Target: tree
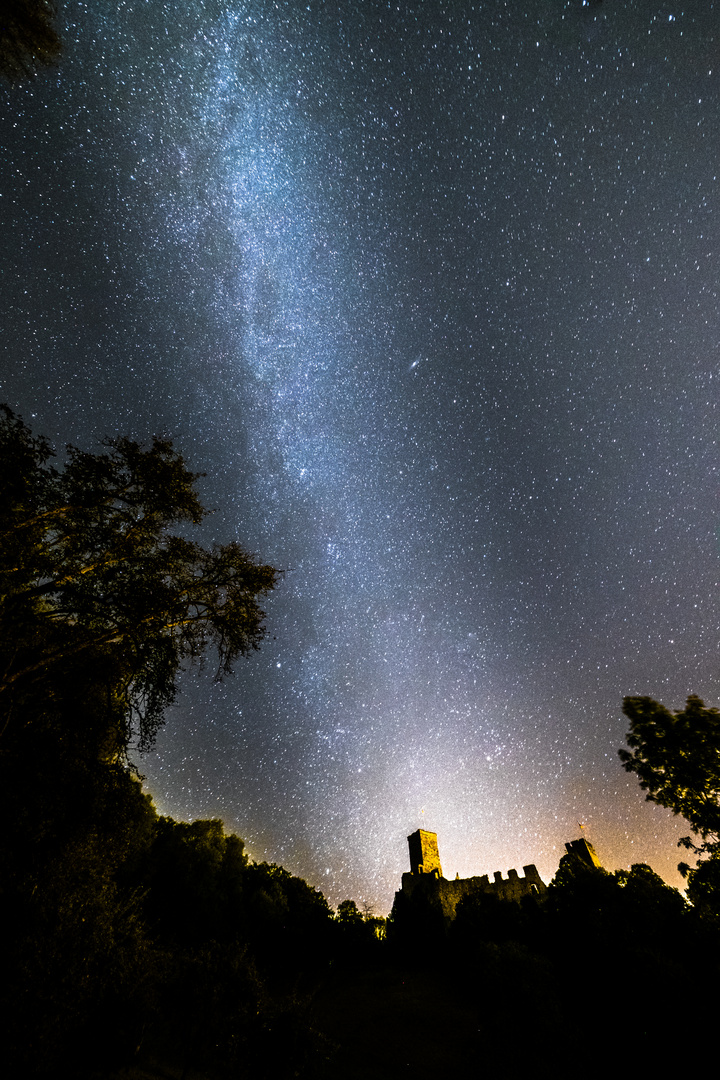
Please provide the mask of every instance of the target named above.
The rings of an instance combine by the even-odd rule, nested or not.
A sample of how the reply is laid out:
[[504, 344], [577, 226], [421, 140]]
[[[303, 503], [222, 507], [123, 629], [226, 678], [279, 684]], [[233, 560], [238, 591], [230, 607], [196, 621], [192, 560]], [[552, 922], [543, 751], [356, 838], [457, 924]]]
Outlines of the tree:
[[49, 0], [3, 0], [0, 22], [0, 73], [12, 81], [30, 77], [39, 65], [48, 66], [58, 58], [61, 50], [61, 42], [54, 25], [57, 14], [56, 5]]
[[231, 940], [239, 935], [243, 919], [243, 881], [248, 861], [242, 840], [235, 835], [226, 835], [221, 820], [197, 820], [191, 823], [177, 822], [166, 816], [158, 820], [152, 845], [148, 848], [140, 879], [143, 886], [149, 886], [146, 902], [146, 912], [156, 938], [193, 945], [201, 944], [210, 940]]
[[716, 920], [720, 920], [720, 858], [716, 857], [701, 861], [695, 869], [690, 869], [687, 875], [688, 881], [687, 896], [695, 909], [706, 918], [710, 917]]
[[[165, 962], [146, 925], [163, 896], [147, 866], [168, 832], [127, 764], [132, 739], [149, 748], [175, 691], [182, 663], [201, 658], [209, 645], [218, 651], [218, 677], [230, 671], [235, 658], [259, 646], [265, 629], [258, 599], [275, 586], [276, 570], [259, 564], [236, 543], [208, 550], [179, 535], [182, 526], [201, 523], [205, 513], [195, 493], [195, 478], [168, 441], [156, 440], [146, 449], [127, 439], [110, 440], [95, 454], [68, 447], [64, 468], [55, 466], [50, 445], [5, 407], [0, 409], [0, 809], [1, 921], [0, 948], [5, 963], [0, 1005], [13, 1037], [6, 1049], [18, 1075], [48, 1074], [66, 1059], [73, 1075], [86, 1069], [77, 1057], [81, 1046], [90, 1069], [119, 1064], [118, 1057], [138, 1044]], [[219, 822], [176, 827], [180, 885], [188, 896], [167, 902], [184, 913], [197, 894], [205, 905], [200, 914], [218, 935], [246, 865], [240, 840], [223, 838]], [[208, 865], [215, 869], [211, 890], [200, 876]]]
[[257, 601], [276, 585], [277, 570], [260, 564], [236, 542], [208, 550], [178, 534], [180, 525], [199, 524], [206, 514], [195, 493], [195, 476], [169, 442], [156, 438], [148, 449], [126, 438], [106, 440], [104, 452], [92, 454], [69, 446], [63, 471], [50, 464], [54, 453], [45, 439], [36, 436], [4, 405], [0, 418], [0, 744], [28, 724], [31, 718], [84, 704], [89, 726], [95, 729], [96, 750], [108, 759], [123, 760], [134, 735], [141, 750], [151, 746], [166, 707], [175, 699], [177, 677], [184, 661], [200, 659], [210, 644], [217, 648], [219, 677], [230, 672], [237, 657], [257, 648], [264, 635], [264, 614]]
[[[692, 695], [688, 699], [684, 710], [673, 713], [649, 697], [628, 697], [624, 699], [623, 711], [630, 721], [630, 731], [626, 737], [630, 751], [621, 749], [619, 753], [624, 768], [638, 776], [641, 788], [648, 792], [647, 799], [671, 810], [688, 821], [694, 834], [703, 841], [698, 846], [687, 836], [679, 843], [698, 854], [706, 853], [712, 856], [720, 855], [720, 711], [706, 707], [699, 697]], [[687, 865], [681, 864], [680, 870], [687, 871]]]
[[361, 925], [364, 921], [362, 915], [358, 909], [355, 901], [348, 899], [339, 904], [335, 918], [340, 923], [348, 925]]

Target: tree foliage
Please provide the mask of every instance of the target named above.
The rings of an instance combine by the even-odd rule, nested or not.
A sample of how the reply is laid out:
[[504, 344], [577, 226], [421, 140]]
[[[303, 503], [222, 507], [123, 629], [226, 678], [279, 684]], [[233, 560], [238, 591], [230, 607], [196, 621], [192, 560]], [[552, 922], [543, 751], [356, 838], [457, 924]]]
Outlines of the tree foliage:
[[238, 933], [238, 921], [242, 916], [243, 880], [248, 861], [242, 840], [235, 836], [227, 836], [220, 820], [200, 820], [189, 823], [177, 822], [168, 817], [160, 817], [141, 874], [142, 884], [148, 887], [145, 909], [154, 934], [164, 941], [178, 941], [194, 945], [210, 939], [228, 940]]
[[348, 925], [358, 925], [363, 923], [363, 917], [354, 900], [348, 899], [341, 902], [338, 907], [336, 915], [336, 920], [340, 923]]
[[0, 1006], [7, 1025], [4, 1058], [13, 1075], [47, 1077], [62, 1071], [79, 1077], [105, 1075], [144, 1054], [178, 1071], [216, 1076], [263, 1075], [272, 1052], [277, 1077], [314, 1075], [327, 1050], [308, 1020], [309, 997], [297, 987], [329, 966], [337, 927], [323, 895], [280, 867], [248, 862], [241, 839], [226, 835], [220, 821], [176, 822], [157, 814], [127, 758], [133, 736], [148, 747], [175, 692], [180, 667], [215, 647], [221, 677], [238, 657], [259, 646], [264, 632], [259, 599], [276, 584], [276, 570], [259, 564], [235, 542], [208, 550], [180, 535], [184, 526], [200, 524], [204, 516], [192, 474], [169, 443], [157, 439], [147, 448], [126, 439], [110, 440], [94, 455], [70, 446], [61, 468], [50, 447], [6, 407], [0, 411], [0, 818], [0, 955], [4, 959]]
[[236, 542], [208, 550], [178, 534], [180, 526], [198, 523], [206, 516], [195, 491], [196, 478], [169, 442], [156, 438], [148, 449], [126, 438], [107, 440], [103, 452], [93, 454], [68, 446], [64, 470], [55, 469], [48, 441], [35, 435], [5, 406], [0, 421], [0, 732], [63, 697], [63, 680], [70, 672], [72, 685], [86, 684], [96, 722], [102, 713], [114, 733], [114, 745], [106, 745], [106, 754], [123, 757], [134, 733], [142, 750], [150, 746], [168, 705], [175, 699], [177, 676], [184, 660], [201, 658], [210, 644], [218, 651], [218, 676], [229, 673], [236, 658], [257, 648], [264, 635], [264, 614], [257, 601], [274, 587], [278, 574], [271, 566], [261, 565]]
[[56, 5], [50, 0], [3, 0], [0, 13], [0, 72], [11, 81], [23, 79], [33, 75], [38, 66], [46, 66], [56, 62], [61, 50], [61, 42], [54, 25], [57, 15]]
[[624, 769], [637, 775], [642, 789], [647, 791], [647, 799], [671, 810], [688, 821], [694, 834], [702, 839], [702, 844], [696, 846], [688, 836], [679, 842], [697, 853], [720, 853], [720, 711], [706, 707], [699, 697], [692, 695], [687, 700], [685, 709], [674, 713], [649, 697], [629, 697], [624, 700], [623, 711], [630, 721], [630, 731], [626, 737], [630, 750], [619, 750]]
[[715, 857], [701, 861], [696, 868], [689, 870], [687, 874], [688, 885], [687, 890], [687, 896], [695, 909], [704, 917], [710, 917], [715, 920], [720, 920], [720, 858]]

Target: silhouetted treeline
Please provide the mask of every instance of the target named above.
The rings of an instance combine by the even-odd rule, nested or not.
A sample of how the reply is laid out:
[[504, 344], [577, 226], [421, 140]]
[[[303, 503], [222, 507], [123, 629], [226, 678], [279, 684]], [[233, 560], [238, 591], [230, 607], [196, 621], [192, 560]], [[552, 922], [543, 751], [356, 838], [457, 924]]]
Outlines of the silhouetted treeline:
[[414, 905], [399, 893], [383, 940], [383, 922], [364, 917], [350, 899], [334, 915], [321, 893], [279, 867], [249, 862], [239, 837], [225, 835], [220, 821], [181, 823], [159, 816], [129, 768], [63, 751], [61, 738], [51, 754], [0, 756], [2, 899], [4, 1053], [17, 1076], [51, 1076], [61, 1067], [81, 1076], [150, 1077], [155, 1066], [169, 1076], [234, 1077], [390, 1077], [411, 1063], [418, 1076], [431, 1075], [451, 1051], [457, 1066], [502, 1065], [509, 1052], [551, 1055], [558, 1046], [583, 1054], [591, 1031], [629, 1028], [634, 1034], [623, 1050], [627, 1061], [651, 1060], [677, 1018], [680, 987], [699, 1025], [712, 1022], [718, 1003], [720, 932], [715, 916], [694, 909], [645, 865], [609, 874], [567, 856], [546, 896], [516, 904], [482, 894], [463, 898], [449, 924], [425, 897]]
[[8, 1027], [4, 1053], [20, 1075], [55, 1075], [61, 1062], [76, 1075], [106, 1075], [135, 1061], [160, 1060], [210, 1076], [315, 1075], [332, 1048], [308, 1019], [309, 994], [334, 964], [342, 966], [380, 948], [376, 922], [335, 917], [321, 893], [278, 866], [248, 862], [241, 839], [226, 835], [219, 820], [181, 823], [159, 816], [128, 769], [101, 763], [38, 767], [12, 768], [5, 754], [0, 763], [5, 828], [0, 839], [2, 864], [3, 1018]]
[[327, 1047], [306, 1016], [309, 993], [330, 964], [356, 953], [359, 943], [377, 946], [376, 928], [363, 920], [348, 933], [347, 919], [336, 920], [322, 895], [278, 866], [249, 864], [239, 838], [226, 836], [219, 822], [180, 823], [158, 816], [129, 763], [130, 748], [149, 749], [177, 690], [178, 671], [214, 646], [220, 675], [228, 675], [235, 660], [260, 646], [265, 630], [260, 601], [276, 584], [277, 571], [259, 563], [235, 541], [208, 549], [179, 533], [197, 526], [206, 514], [195, 492], [196, 477], [168, 441], [155, 439], [148, 448], [126, 439], [108, 440], [97, 454], [68, 446], [63, 467], [56, 467], [53, 449], [6, 406], [0, 406], [0, 906], [2, 1062], [16, 1076], [107, 1075], [123, 1067], [143, 1068], [154, 1059], [183, 1076], [308, 1075], [322, 1066]]
[[222, 672], [262, 641], [264, 616], [257, 603], [276, 584], [276, 570], [257, 564], [236, 542], [209, 551], [178, 535], [178, 527], [198, 524], [204, 513], [194, 490], [195, 477], [168, 443], [156, 440], [148, 450], [126, 440], [113, 440], [97, 455], [69, 448], [64, 470], [55, 469], [51, 448], [7, 408], [0, 408], [0, 1004], [3, 1072], [12, 1077], [219, 1080], [234, 1078], [415, 1078], [519, 1063], [545, 1073], [545, 1063], [562, 1057], [561, 1073], [582, 1070], [599, 1037], [617, 1039], [621, 1061], [645, 1068], [678, 1030], [715, 1024], [720, 969], [719, 860], [708, 860], [693, 878], [695, 908], [644, 865], [610, 875], [567, 856], [545, 896], [516, 904], [483, 895], [463, 898], [451, 923], [423, 889], [414, 904], [400, 893], [388, 922], [364, 916], [350, 899], [334, 915], [320, 892], [278, 866], [249, 862], [240, 839], [225, 834], [219, 821], [181, 823], [158, 815], [128, 760], [131, 744], [149, 747], [176, 692], [176, 673], [214, 641]]
[[416, 905], [399, 893], [388, 926], [388, 941], [408, 985], [422, 985], [427, 1005], [443, 986], [445, 994], [436, 1006], [458, 1020], [452, 1047], [433, 1024], [426, 1039], [428, 1055], [452, 1053], [456, 1066], [507, 1067], [510, 1062], [539, 1065], [561, 1056], [565, 1062], [584, 1060], [615, 1042], [624, 1069], [664, 1063], [676, 1047], [681, 1018], [690, 1007], [699, 1030], [714, 1024], [720, 999], [720, 924], [714, 916], [694, 908], [646, 865], [636, 864], [628, 871], [611, 872], [591, 867], [575, 855], [564, 856], [553, 883], [542, 897], [527, 896], [521, 903], [504, 902], [483, 892], [460, 900], [454, 921], [448, 923], [424, 892]]

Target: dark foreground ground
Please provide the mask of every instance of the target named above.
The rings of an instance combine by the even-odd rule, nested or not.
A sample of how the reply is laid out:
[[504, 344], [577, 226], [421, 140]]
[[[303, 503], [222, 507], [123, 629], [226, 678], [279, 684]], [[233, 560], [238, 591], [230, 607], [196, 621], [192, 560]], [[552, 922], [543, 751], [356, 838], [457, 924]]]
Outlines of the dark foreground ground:
[[[531, 1043], [537, 1049], [537, 1039], [530, 1039], [530, 1029], [537, 1034], [538, 1023], [524, 1021], [525, 1032], [507, 1030], [514, 1022], [512, 1006], [504, 992], [499, 1007], [493, 1007], [488, 996], [467, 1002], [461, 988], [450, 979], [391, 966], [350, 977], [347, 973], [334, 976], [315, 992], [309, 1004], [308, 1022], [314, 1033], [317, 1060], [305, 1064], [297, 1073], [276, 1071], [272, 1061], [267, 1061], [263, 1071], [237, 1075], [272, 1077], [298, 1076], [323, 1080], [335, 1077], [351, 1080], [392, 1080], [404, 1076], [420, 1078], [441, 1076], [448, 1068], [477, 1070], [480, 1063], [486, 1068], [510, 1059]], [[119, 1072], [113, 1080], [216, 1080], [213, 1074], [184, 1069], [182, 1064], [149, 1059], [141, 1065]]]
[[[597, 958], [589, 957], [584, 976], [577, 968], [572, 977], [553, 962], [527, 952], [521, 945], [489, 946], [485, 956], [474, 956], [466, 971], [442, 963], [425, 972], [411, 964], [382, 964], [359, 971], [337, 971], [308, 995], [306, 1020], [313, 1048], [289, 1068], [272, 1057], [231, 1075], [241, 1077], [365, 1080], [395, 1080], [399, 1077], [434, 1078], [451, 1073], [469, 1077], [500, 1071], [511, 1074], [530, 1068], [535, 1076], [574, 1075], [581, 1062], [606, 1060], [625, 1074], [656, 1068], [679, 1047], [684, 1009], [678, 997], [652, 979], [648, 984], [639, 969], [610, 973]], [[150, 1059], [141, 1066], [117, 1074], [112, 1080], [217, 1080], [216, 1073], [205, 1073]], [[578, 943], [577, 958], [583, 968], [583, 942]], [[701, 1013], [715, 1011], [707, 997]]]

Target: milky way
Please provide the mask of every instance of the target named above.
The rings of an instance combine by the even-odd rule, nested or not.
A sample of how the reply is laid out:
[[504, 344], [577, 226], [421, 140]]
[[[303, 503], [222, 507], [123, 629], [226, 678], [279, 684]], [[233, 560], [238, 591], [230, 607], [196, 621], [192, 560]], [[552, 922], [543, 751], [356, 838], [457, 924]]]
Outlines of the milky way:
[[222, 685], [190, 672], [154, 751], [139, 763], [160, 809], [179, 818], [218, 817], [246, 839], [251, 854], [304, 875], [335, 903], [350, 895], [386, 912], [407, 861], [405, 836], [421, 824], [438, 832], [445, 874], [486, 873], [535, 861], [547, 881], [581, 822], [609, 868], [646, 861], [673, 883], [683, 822], [647, 803], [616, 757], [627, 725], [619, 710], [624, 694], [649, 694], [678, 709], [691, 691], [719, 703], [717, 439], [720, 91], [720, 11], [711, 3], [681, 8], [650, 2], [420, 3], [149, 0], [96, 5], [67, 0], [60, 12], [65, 54], [58, 68], [2, 93], [2, 398], [56, 443], [94, 448], [105, 435], [169, 435], [197, 472], [209, 517], [202, 541], [236, 538], [286, 573], [269, 603], [266, 644]]

